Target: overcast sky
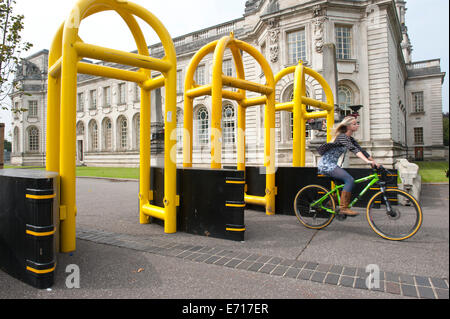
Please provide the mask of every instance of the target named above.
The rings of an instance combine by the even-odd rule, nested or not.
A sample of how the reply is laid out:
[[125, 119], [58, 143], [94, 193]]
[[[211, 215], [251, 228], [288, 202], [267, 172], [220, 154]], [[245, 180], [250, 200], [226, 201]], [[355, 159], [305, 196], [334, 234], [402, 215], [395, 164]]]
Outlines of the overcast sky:
[[[443, 88], [443, 110], [449, 112], [449, 88], [448, 84], [449, 60], [449, 0], [407, 0], [407, 10], [406, 15], [408, 31], [413, 47], [413, 61], [440, 58], [442, 71], [447, 73]], [[180, 0], [134, 0], [133, 2], [145, 7], [161, 20], [173, 38], [243, 16], [246, 0], [196, 0], [192, 1]], [[30, 55], [43, 49], [49, 49], [55, 32], [70, 12], [76, 2], [75, 0], [17, 0], [15, 12], [25, 15], [25, 29], [23, 33], [24, 40], [32, 42], [34, 46], [30, 51]], [[122, 50], [131, 51], [135, 49], [135, 44], [126, 26], [121, 19], [115, 14], [104, 12], [84, 20], [80, 29], [80, 36], [85, 42]], [[152, 29], [141, 23], [148, 45], [153, 44], [158, 41]], [[6, 138], [10, 139], [9, 135], [11, 118], [9, 112], [0, 113], [0, 122], [6, 122]]]

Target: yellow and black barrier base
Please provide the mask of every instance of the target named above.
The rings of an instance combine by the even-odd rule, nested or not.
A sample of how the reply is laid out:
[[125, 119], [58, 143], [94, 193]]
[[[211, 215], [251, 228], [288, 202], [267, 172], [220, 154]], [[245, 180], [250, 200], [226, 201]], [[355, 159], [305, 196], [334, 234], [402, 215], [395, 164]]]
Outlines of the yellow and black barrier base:
[[51, 287], [54, 282], [54, 273], [56, 265], [55, 253], [56, 249], [55, 240], [56, 226], [54, 225], [53, 202], [56, 197], [56, 185], [58, 174], [50, 172], [31, 170], [8, 169], [0, 171], [0, 269], [12, 276], [36, 288], [43, 289]]
[[[244, 195], [245, 180], [243, 171], [187, 168], [178, 168], [177, 173], [177, 192], [180, 198], [180, 204], [177, 209], [177, 230], [193, 234], [237, 241], [244, 241], [245, 230], [244, 215], [245, 206]], [[163, 198], [164, 181], [162, 168], [155, 167], [151, 169], [151, 187], [153, 194], [153, 205], [162, 206]], [[157, 218], [152, 218], [153, 222], [158, 222]]]

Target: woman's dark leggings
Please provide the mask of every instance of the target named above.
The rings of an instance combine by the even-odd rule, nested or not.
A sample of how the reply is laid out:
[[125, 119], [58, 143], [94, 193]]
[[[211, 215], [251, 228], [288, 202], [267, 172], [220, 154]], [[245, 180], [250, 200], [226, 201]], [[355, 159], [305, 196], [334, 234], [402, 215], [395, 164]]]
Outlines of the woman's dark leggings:
[[351, 192], [355, 184], [354, 182], [354, 178], [346, 171], [340, 167], [336, 167], [329, 175], [333, 178], [343, 181], [345, 184], [343, 191]]

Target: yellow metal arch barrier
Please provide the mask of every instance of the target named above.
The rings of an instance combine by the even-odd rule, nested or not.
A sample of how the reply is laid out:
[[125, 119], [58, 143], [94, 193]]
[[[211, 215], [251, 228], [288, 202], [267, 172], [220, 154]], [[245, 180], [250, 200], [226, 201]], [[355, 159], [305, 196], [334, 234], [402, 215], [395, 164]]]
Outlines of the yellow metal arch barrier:
[[[211, 143], [211, 168], [219, 170], [222, 166], [222, 130], [221, 126], [222, 114], [222, 98], [228, 98], [238, 102], [238, 113], [237, 164], [238, 170], [245, 171], [245, 108], [265, 103], [265, 136], [264, 165], [266, 169], [266, 188], [265, 197], [245, 195], [246, 202], [265, 206], [267, 215], [273, 215], [275, 211], [275, 197], [276, 193], [275, 180], [275, 94], [273, 73], [268, 63], [262, 54], [250, 45], [234, 38], [234, 33], [206, 45], [197, 52], [191, 60], [186, 73], [184, 97], [184, 124], [183, 147], [183, 167], [192, 167], [193, 131], [193, 98], [210, 94], [212, 98]], [[266, 84], [255, 83], [246, 80], [241, 54], [241, 50], [254, 58], [261, 66], [266, 78]], [[194, 74], [200, 62], [208, 53], [214, 53], [212, 83], [207, 85], [199, 86], [194, 81]], [[237, 78], [225, 76], [222, 71], [223, 55], [227, 48], [231, 49], [236, 68]], [[254, 98], [246, 98], [246, 90], [263, 94]], [[223, 85], [239, 89], [235, 92], [223, 89]]]
[[[176, 148], [176, 140], [170, 138], [176, 129], [176, 53], [171, 37], [162, 23], [151, 13], [142, 7], [128, 1], [118, 0], [80, 0], [55, 35], [49, 56], [47, 135], [47, 158], [46, 167], [48, 171], [60, 172], [60, 186], [61, 252], [75, 251], [76, 205], [75, 172], [76, 142], [76, 120], [77, 74], [82, 73], [135, 82], [141, 86], [140, 151], [140, 220], [142, 224], [149, 223], [150, 216], [165, 220], [165, 233], [176, 233], [176, 207], [177, 203], [176, 186], [176, 161], [170, 158], [171, 150]], [[150, 176], [150, 90], [165, 86], [165, 131], [165, 167], [164, 208], [151, 205]], [[78, 36], [79, 26], [82, 20], [91, 15], [108, 10], [116, 11], [124, 20], [132, 33], [138, 48], [138, 54], [125, 52], [84, 43]], [[142, 32], [134, 16], [138, 17], [151, 26], [161, 40], [166, 56], [160, 60], [149, 56], [148, 47]], [[137, 71], [131, 71], [80, 62], [85, 57], [141, 68]], [[151, 70], [159, 71], [163, 74], [156, 79], [151, 79]]]
[[[294, 73], [294, 96], [292, 101], [284, 103], [276, 103], [275, 111], [288, 111], [293, 112], [293, 167], [305, 167], [306, 139], [306, 123], [308, 119], [326, 118], [327, 128], [327, 142], [331, 140], [332, 129], [334, 125], [334, 99], [332, 91], [329, 85], [326, 81], [320, 74], [313, 70], [304, 66], [301, 60], [298, 65], [289, 67], [282, 70], [275, 77], [275, 85], [284, 77], [290, 74]], [[326, 97], [326, 103], [306, 97], [306, 75], [313, 77], [322, 87]], [[306, 112], [306, 105], [314, 106], [324, 111]]]

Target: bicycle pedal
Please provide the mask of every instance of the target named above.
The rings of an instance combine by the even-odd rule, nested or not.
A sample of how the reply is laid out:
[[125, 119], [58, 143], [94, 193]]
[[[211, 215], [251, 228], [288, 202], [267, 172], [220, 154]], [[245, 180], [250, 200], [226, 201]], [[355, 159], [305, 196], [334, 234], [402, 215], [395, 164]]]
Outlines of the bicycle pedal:
[[336, 217], [339, 221], [345, 221], [347, 219], [347, 215], [341, 214], [337, 214]]

